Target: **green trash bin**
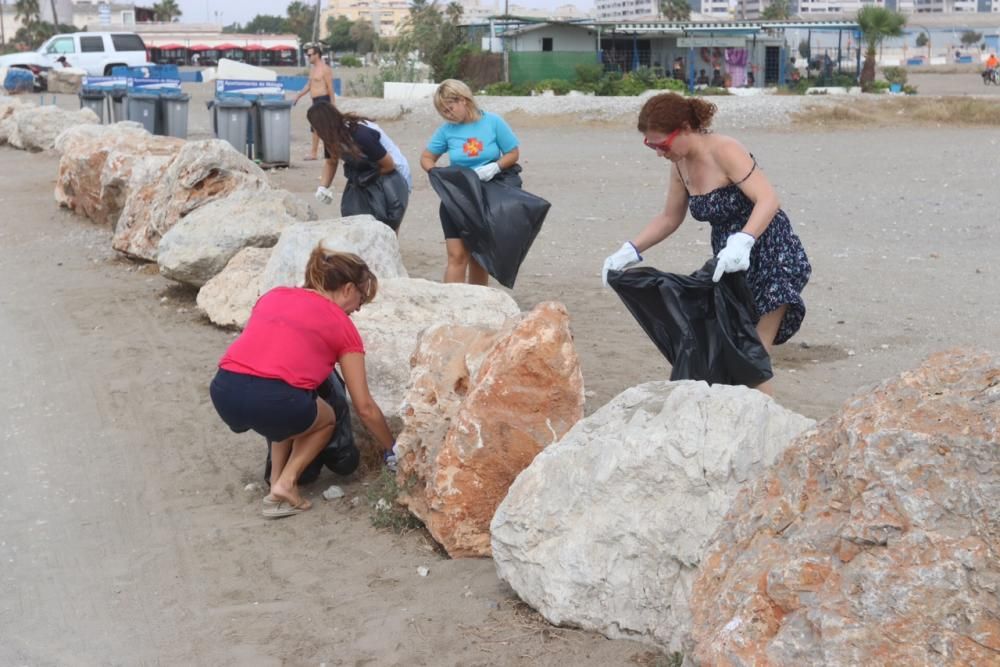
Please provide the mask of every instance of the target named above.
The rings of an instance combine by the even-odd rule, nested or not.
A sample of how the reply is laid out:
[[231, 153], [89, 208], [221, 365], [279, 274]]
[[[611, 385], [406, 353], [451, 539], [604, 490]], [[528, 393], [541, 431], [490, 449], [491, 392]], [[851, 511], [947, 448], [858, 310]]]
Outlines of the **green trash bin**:
[[171, 91], [162, 93], [160, 100], [161, 104], [163, 135], [186, 139], [188, 130], [188, 115], [190, 95], [177, 91]]
[[215, 99], [214, 109], [215, 111], [216, 137], [229, 142], [235, 149], [243, 155], [247, 154], [249, 123], [252, 104], [249, 100], [234, 97]]
[[127, 102], [128, 120], [139, 123], [151, 134], [155, 134], [157, 127], [157, 103], [160, 96], [150, 93], [132, 92], [127, 95]]
[[257, 103], [259, 108], [259, 144], [257, 148], [257, 156], [263, 164], [276, 166], [281, 165], [286, 166], [290, 163], [291, 119], [291, 110], [293, 102], [285, 100], [262, 100]]
[[102, 125], [105, 121], [105, 95], [102, 91], [96, 90], [90, 90], [84, 89], [79, 93], [80, 105], [81, 108], [88, 108], [95, 112]]

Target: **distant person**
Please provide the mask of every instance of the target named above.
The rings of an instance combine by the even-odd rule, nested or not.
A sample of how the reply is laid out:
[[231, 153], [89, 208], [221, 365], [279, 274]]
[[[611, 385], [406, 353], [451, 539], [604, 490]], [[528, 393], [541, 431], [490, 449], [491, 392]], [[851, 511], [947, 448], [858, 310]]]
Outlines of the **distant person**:
[[307, 111], [307, 118], [314, 133], [323, 141], [325, 161], [320, 185], [315, 194], [320, 203], [331, 204], [335, 195], [330, 188], [340, 162], [344, 162], [344, 174], [348, 182], [341, 199], [341, 216], [369, 214], [387, 225], [397, 233], [407, 207], [412, 182], [407, 161], [395, 144], [381, 129], [370, 120], [352, 113], [343, 113], [331, 104], [316, 104]]
[[753, 70], [748, 70], [747, 73], [746, 83], [745, 86], [750, 88], [755, 86], [755, 76]]
[[[296, 103], [307, 94], [311, 95], [312, 104], [335, 104], [335, 96], [333, 82], [333, 70], [322, 60], [322, 47], [317, 44], [311, 44], [306, 47], [306, 54], [310, 67], [308, 84], [299, 92], [294, 101]], [[318, 159], [319, 138], [310, 126], [312, 135], [310, 153], [303, 159], [310, 161]]]
[[672, 68], [673, 78], [677, 80], [684, 80], [684, 73], [683, 58], [675, 58]]
[[[448, 78], [438, 86], [433, 98], [435, 108], [445, 121], [433, 134], [420, 158], [421, 167], [429, 173], [443, 154], [448, 154], [450, 165], [473, 169], [481, 181], [490, 181], [516, 166], [519, 159], [519, 142], [508, 124], [499, 115], [483, 111], [478, 107], [472, 92], [464, 82]], [[477, 285], [488, 285], [488, 271], [472, 257], [461, 236], [460, 232], [443, 204], [440, 209], [441, 223], [446, 245], [447, 259], [444, 282], [464, 282]]]
[[196, 52], [194, 53], [193, 53], [191, 57], [191, 61], [193, 66], [198, 66], [200, 61], [200, 54]]
[[800, 82], [801, 78], [801, 74], [797, 68], [792, 68], [790, 76], [790, 80], [792, 84], [796, 84]]
[[995, 53], [991, 53], [988, 58], [985, 64], [986, 68], [989, 70], [999, 69], [997, 68], [1000, 67], [1000, 60]]
[[705, 69], [703, 67], [700, 71], [699, 75], [696, 80], [696, 84], [705, 86], [709, 85], [710, 81]]
[[[642, 260], [641, 253], [663, 241], [677, 230], [689, 212], [697, 220], [710, 223], [712, 252], [718, 257], [713, 281], [719, 282], [723, 274], [744, 271], [759, 317], [755, 330], [769, 354], [774, 345], [786, 342], [800, 327], [806, 311], [801, 293], [811, 275], [811, 267], [803, 247], [780, 203], [773, 187], [753, 156], [737, 139], [708, 131], [717, 107], [701, 98], [665, 93], [650, 98], [641, 109], [637, 124], [645, 145], [670, 162], [668, 194], [665, 205], [634, 238], [605, 260], [602, 278], [607, 287], [608, 271], [622, 271]], [[766, 382], [756, 387], [767, 394], [772, 392]]]
[[719, 67], [714, 67], [712, 77], [710, 83], [711, 87], [720, 88], [724, 87], [724, 80], [723, 76]]
[[353, 254], [328, 251], [321, 244], [312, 251], [306, 267], [304, 287], [276, 287], [258, 298], [245, 328], [220, 359], [217, 372], [210, 386], [211, 400], [222, 420], [237, 434], [252, 430], [271, 441], [270, 493], [263, 501], [262, 512], [265, 517], [276, 518], [298, 514], [311, 508], [311, 502], [301, 496], [297, 483], [305, 468], [326, 448], [334, 431], [336, 417], [332, 407], [316, 393], [338, 363], [355, 411], [382, 448], [387, 465], [395, 465], [393, 436], [383, 414], [369, 392], [365, 366], [365, 346], [350, 316], [376, 296], [378, 280], [361, 258]]

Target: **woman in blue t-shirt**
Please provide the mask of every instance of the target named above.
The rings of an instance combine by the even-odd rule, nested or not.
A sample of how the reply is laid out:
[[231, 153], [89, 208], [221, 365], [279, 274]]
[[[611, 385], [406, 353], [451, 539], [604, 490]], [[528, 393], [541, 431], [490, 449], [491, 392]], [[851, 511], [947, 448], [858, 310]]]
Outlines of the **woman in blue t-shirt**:
[[[461, 81], [449, 79], [441, 83], [435, 93], [433, 101], [436, 109], [447, 122], [440, 126], [431, 138], [421, 156], [421, 166], [427, 171], [433, 169], [442, 154], [448, 153], [451, 166], [467, 167], [474, 170], [481, 181], [490, 181], [499, 174], [517, 164], [519, 157], [518, 140], [506, 122], [499, 115], [479, 110], [469, 87]], [[471, 257], [455, 225], [449, 219], [445, 210], [441, 210], [441, 221], [447, 247], [447, 266], [443, 282], [466, 282], [470, 284], [487, 285], [489, 276], [487, 271]]]
[[321, 182], [314, 196], [322, 203], [331, 204], [335, 196], [331, 187], [339, 162], [343, 161], [345, 176], [348, 182], [341, 197], [341, 216], [370, 214], [397, 232], [408, 204], [410, 186], [408, 165], [398, 148], [379, 127], [367, 119], [351, 113], [342, 113], [333, 104], [315, 104], [307, 112], [308, 121], [323, 142], [325, 160]]

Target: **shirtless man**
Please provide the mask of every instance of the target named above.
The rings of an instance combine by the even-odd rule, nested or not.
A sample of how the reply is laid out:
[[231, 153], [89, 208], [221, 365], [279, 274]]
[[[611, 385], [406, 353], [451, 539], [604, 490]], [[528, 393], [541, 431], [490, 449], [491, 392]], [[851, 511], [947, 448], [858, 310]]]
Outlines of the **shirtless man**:
[[[321, 103], [334, 104], [335, 98], [333, 83], [333, 70], [322, 60], [322, 47], [317, 44], [311, 44], [306, 49], [306, 55], [311, 67], [307, 86], [299, 92], [294, 101], [296, 103], [308, 93], [314, 105]], [[311, 152], [304, 160], [318, 160], [318, 153], [319, 137], [309, 126], [312, 135]]]

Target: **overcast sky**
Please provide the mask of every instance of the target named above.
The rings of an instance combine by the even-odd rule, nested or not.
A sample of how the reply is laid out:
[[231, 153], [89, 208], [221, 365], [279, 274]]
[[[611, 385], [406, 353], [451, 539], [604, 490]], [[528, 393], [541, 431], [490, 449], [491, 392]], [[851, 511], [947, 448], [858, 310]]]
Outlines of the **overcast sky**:
[[[187, 22], [220, 22], [224, 24], [230, 24], [234, 22], [245, 23], [258, 14], [283, 15], [291, 0], [177, 0], [183, 14], [181, 21]], [[528, 7], [551, 8], [565, 4], [574, 4], [581, 9], [592, 7], [593, 0], [518, 0], [511, 0], [511, 4], [517, 4]], [[489, 4], [492, 0], [480, 0], [484, 4]], [[312, 6], [314, 0], [303, 0]]]

